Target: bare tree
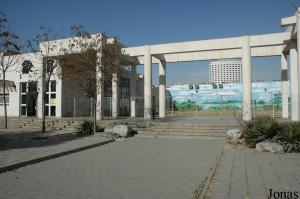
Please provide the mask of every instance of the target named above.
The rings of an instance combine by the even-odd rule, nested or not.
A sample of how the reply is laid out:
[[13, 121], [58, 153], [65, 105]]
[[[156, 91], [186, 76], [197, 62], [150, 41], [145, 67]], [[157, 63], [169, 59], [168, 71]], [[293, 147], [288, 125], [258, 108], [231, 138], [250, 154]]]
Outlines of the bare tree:
[[48, 87], [52, 77], [60, 77], [60, 72], [59, 62], [55, 58], [51, 57], [51, 53], [59, 48], [57, 40], [59, 37], [59, 33], [50, 28], [45, 26], [40, 26], [40, 32], [32, 39], [27, 41], [27, 46], [31, 51], [34, 59], [37, 64], [33, 72], [35, 80], [39, 79], [42, 85], [40, 89], [42, 96], [41, 106], [42, 108], [42, 132], [46, 132], [46, 112], [45, 114], [46, 106], [46, 94], [47, 90], [46, 87]]
[[19, 38], [16, 34], [10, 31], [5, 14], [2, 12], [0, 12], [0, 69], [2, 74], [2, 78], [3, 84], [2, 82], [3, 99], [4, 111], [5, 121], [4, 128], [7, 128], [7, 116], [6, 87], [8, 86], [6, 80], [6, 73], [12, 71], [12, 70], [16, 70], [15, 65], [19, 62], [20, 56], [21, 44], [20, 46]]
[[[117, 43], [115, 37], [109, 42], [107, 37], [103, 33], [99, 34], [91, 34], [80, 25], [78, 26], [71, 26], [71, 38], [69, 41], [67, 46], [64, 51], [65, 56], [60, 57], [60, 62], [62, 65], [62, 69], [63, 79], [71, 78], [75, 76], [80, 83], [80, 88], [86, 96], [92, 99], [93, 124], [93, 128], [94, 134], [96, 131], [96, 124], [97, 100], [98, 90], [104, 83], [104, 76], [110, 76], [115, 73], [121, 75], [123, 67], [119, 59], [121, 52], [121, 46]], [[97, 75], [97, 71], [101, 71], [101, 76]]]

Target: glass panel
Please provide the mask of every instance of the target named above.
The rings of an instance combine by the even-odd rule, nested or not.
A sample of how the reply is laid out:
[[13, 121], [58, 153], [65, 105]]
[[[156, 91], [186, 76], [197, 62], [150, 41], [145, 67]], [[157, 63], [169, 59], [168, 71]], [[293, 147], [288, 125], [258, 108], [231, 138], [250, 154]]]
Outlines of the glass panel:
[[27, 83], [23, 82], [21, 84], [21, 91], [22, 93], [26, 93], [27, 91], [26, 87]]
[[3, 94], [1, 94], [0, 97], [0, 103], [3, 104], [4, 103], [3, 98]]
[[26, 106], [21, 106], [21, 114], [22, 116], [26, 116]]
[[50, 81], [48, 85], [46, 85], [46, 92], [49, 92], [49, 87]]
[[56, 106], [51, 106], [51, 116], [56, 116]]
[[56, 92], [56, 81], [51, 81], [51, 92]]
[[56, 94], [51, 94], [50, 104], [53, 105], [57, 104], [56, 103]]
[[49, 104], [49, 94], [46, 94], [45, 97], [45, 104]]
[[29, 82], [28, 85], [28, 92], [36, 92], [37, 90], [37, 82]]
[[49, 106], [45, 106], [45, 116], [49, 116]]
[[22, 94], [21, 97], [21, 104], [26, 104], [26, 100], [27, 96], [26, 94]]

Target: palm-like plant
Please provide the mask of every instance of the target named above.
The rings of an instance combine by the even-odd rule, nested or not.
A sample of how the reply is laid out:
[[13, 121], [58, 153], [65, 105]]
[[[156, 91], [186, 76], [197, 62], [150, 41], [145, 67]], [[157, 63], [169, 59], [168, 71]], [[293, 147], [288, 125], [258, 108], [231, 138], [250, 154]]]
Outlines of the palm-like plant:
[[245, 123], [242, 127], [243, 137], [244, 135], [246, 145], [251, 148], [254, 148], [256, 144], [262, 141], [271, 139], [282, 129], [282, 125], [280, 125], [280, 123], [273, 119], [268, 117], [266, 117], [262, 118], [254, 119], [250, 121]]
[[284, 147], [285, 152], [300, 152], [300, 122], [289, 122], [291, 123], [285, 123], [284, 125], [284, 129], [283, 127], [281, 131], [277, 132], [279, 133], [272, 139], [276, 142], [280, 144]]

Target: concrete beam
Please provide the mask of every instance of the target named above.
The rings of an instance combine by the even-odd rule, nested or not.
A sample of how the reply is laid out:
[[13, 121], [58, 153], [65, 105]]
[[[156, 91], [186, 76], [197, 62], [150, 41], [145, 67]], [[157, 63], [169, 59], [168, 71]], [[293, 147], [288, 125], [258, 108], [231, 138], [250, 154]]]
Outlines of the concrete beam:
[[289, 16], [291, 17], [286, 17], [281, 19], [281, 26], [283, 27], [296, 24], [296, 16]]
[[[242, 50], [240, 49], [228, 49], [226, 50], [219, 50], [209, 51], [193, 52], [181, 53], [167, 54], [163, 55], [163, 60], [168, 63], [178, 62], [199, 61], [219, 59], [232, 58], [232, 59], [237, 58], [241, 58], [242, 56]], [[277, 45], [279, 46], [272, 46], [252, 47], [251, 49], [251, 53], [252, 57], [256, 57], [277, 56], [281, 56], [282, 52], [282, 45]], [[137, 64], [143, 64], [145, 59], [141, 56], [142, 57], [138, 57], [138, 61]], [[160, 63], [158, 59], [153, 57], [152, 59], [152, 63], [156, 64]]]
[[[230, 49], [241, 48], [242, 44], [242, 37], [233, 37], [231, 38], [214, 39], [208, 40], [192, 41], [186, 42], [182, 42], [165, 44], [151, 45], [151, 54], [154, 55], [165, 54], [178, 53], [191, 52], [202, 51], [217, 50]], [[249, 37], [250, 47], [265, 46], [282, 45], [284, 41], [290, 38], [290, 32], [284, 32], [282, 33], [277, 33], [261, 35], [254, 35]], [[134, 56], [144, 56], [144, 50], [143, 46], [139, 46], [141, 47], [123, 48], [122, 51], [125, 55]]]

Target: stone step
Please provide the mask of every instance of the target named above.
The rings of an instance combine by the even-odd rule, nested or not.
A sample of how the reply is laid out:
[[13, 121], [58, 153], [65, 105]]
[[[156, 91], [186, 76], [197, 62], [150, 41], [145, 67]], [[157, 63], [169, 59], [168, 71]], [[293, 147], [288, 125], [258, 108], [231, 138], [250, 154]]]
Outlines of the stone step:
[[223, 128], [232, 128], [238, 126], [236, 125], [226, 125], [210, 124], [194, 124], [178, 123], [151, 123], [146, 126], [166, 127], [206, 127]]
[[154, 136], [167, 135], [172, 136], [170, 135], [179, 136], [199, 136], [216, 137], [224, 137], [227, 135], [224, 133], [220, 133], [206, 132], [196, 133], [180, 132], [160, 132], [144, 131], [138, 131], [138, 135], [149, 135]]
[[197, 127], [193, 126], [147, 126], [145, 127], [137, 127], [140, 128], [148, 128], [163, 129], [179, 129], [177, 128], [182, 129], [196, 129], [194, 130], [201, 129], [206, 129], [221, 130], [226, 130], [232, 127], [223, 127], [207, 126], [201, 126]]
[[208, 132], [225, 133], [226, 131], [226, 129], [193, 129], [179, 128], [175, 129], [171, 128], [169, 129], [153, 128], [139, 128], [135, 130], [139, 131], [143, 131], [158, 132], [188, 132], [192, 133], [203, 132]]

